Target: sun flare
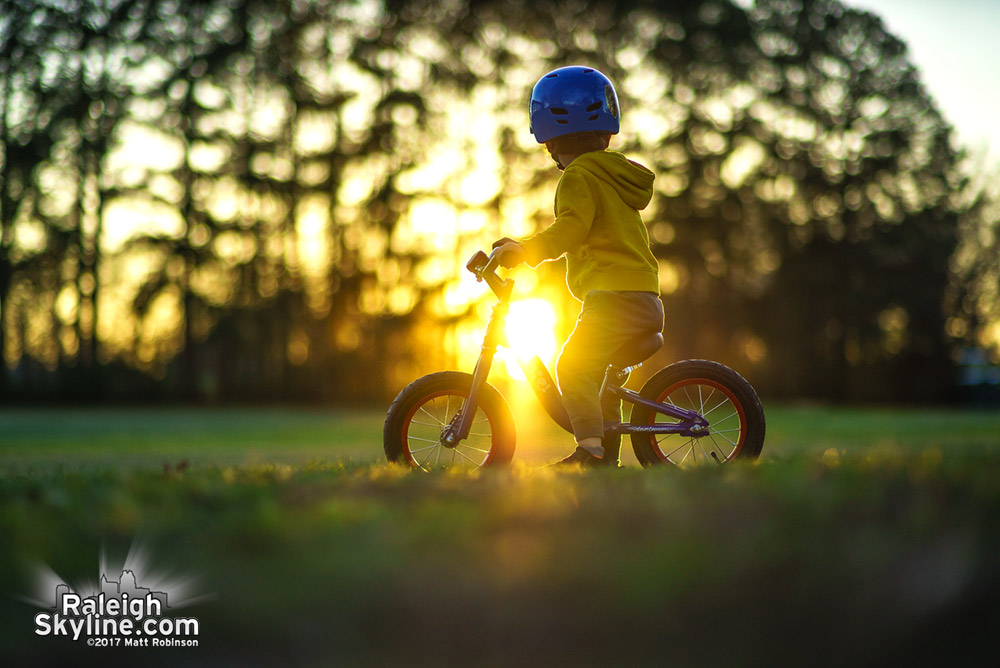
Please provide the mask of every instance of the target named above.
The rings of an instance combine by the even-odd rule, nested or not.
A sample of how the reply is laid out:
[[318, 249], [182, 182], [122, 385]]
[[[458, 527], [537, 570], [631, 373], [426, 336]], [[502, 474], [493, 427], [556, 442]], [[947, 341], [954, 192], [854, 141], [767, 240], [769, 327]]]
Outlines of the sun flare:
[[517, 357], [528, 358], [536, 355], [547, 363], [551, 361], [556, 350], [555, 326], [556, 322], [555, 312], [551, 305], [543, 299], [535, 298], [512, 303], [506, 322], [506, 330], [509, 345], [503, 356], [508, 374], [515, 379], [524, 381], [525, 377], [517, 361]]

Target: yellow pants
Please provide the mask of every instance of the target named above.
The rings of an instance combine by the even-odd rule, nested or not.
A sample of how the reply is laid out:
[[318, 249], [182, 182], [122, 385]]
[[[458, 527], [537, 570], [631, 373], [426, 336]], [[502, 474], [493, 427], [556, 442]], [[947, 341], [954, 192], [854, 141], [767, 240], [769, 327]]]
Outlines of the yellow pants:
[[[655, 334], [662, 330], [664, 318], [662, 304], [656, 294], [649, 292], [619, 292], [594, 290], [587, 294], [574, 330], [563, 346], [556, 367], [558, 384], [577, 440], [594, 437], [604, 438], [604, 420], [620, 420], [621, 402], [615, 396], [601, 405], [600, 390], [606, 368], [613, 353], [630, 339], [645, 334]], [[611, 444], [605, 439], [605, 449], [617, 454], [620, 444], [620, 436]]]

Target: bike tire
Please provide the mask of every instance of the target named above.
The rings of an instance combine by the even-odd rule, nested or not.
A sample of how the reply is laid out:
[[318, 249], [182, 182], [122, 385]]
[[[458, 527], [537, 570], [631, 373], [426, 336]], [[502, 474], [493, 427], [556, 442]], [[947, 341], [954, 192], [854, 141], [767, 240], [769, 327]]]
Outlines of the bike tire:
[[399, 462], [424, 470], [453, 465], [474, 468], [507, 465], [513, 457], [516, 437], [513, 417], [509, 407], [500, 393], [491, 385], [484, 383], [480, 390], [477, 410], [469, 437], [452, 449], [441, 443], [441, 434], [458, 412], [472, 385], [472, 375], [462, 372], [447, 371], [431, 374], [417, 379], [400, 392], [389, 407], [384, 424], [383, 441], [385, 455], [390, 462]]
[[[735, 371], [719, 363], [706, 360], [685, 360], [665, 367], [646, 382], [638, 393], [644, 398], [697, 411], [710, 420], [708, 435], [699, 438], [681, 435], [630, 434], [634, 454], [643, 466], [675, 465], [682, 467], [702, 462], [718, 464], [741, 460], [758, 459], [762, 450], [766, 431], [764, 411], [758, 395], [748, 381]], [[639, 404], [632, 407], [629, 423], [635, 425], [648, 425], [658, 421], [676, 421]]]

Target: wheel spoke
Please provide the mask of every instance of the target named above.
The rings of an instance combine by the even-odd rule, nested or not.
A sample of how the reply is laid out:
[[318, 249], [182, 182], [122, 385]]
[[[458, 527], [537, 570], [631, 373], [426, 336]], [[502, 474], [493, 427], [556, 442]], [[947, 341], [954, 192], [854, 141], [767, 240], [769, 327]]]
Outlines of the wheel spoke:
[[480, 448], [477, 448], [467, 443], [461, 443], [458, 447], [466, 448], [472, 450], [482, 453], [487, 454], [491, 451], [488, 449], [485, 450]]
[[468, 456], [458, 450], [458, 448], [454, 448], [453, 452], [458, 452], [459, 455], [463, 457], [470, 462], [477, 466], [479, 466], [482, 464], [479, 462], [477, 462]]
[[[712, 441], [713, 445], [722, 453], [723, 449], [719, 447], [717, 442], [715, 440], [714, 436], [710, 435], [709, 437]], [[735, 446], [723, 459], [723, 461], [728, 459], [728, 458], [732, 453], [735, 449]], [[732, 442], [731, 445], [736, 446]]]
[[436, 445], [440, 444], [440, 439], [429, 439], [410, 436], [409, 435], [408, 440], [412, 441], [416, 441], [435, 444]]
[[739, 411], [734, 411], [726, 416], [712, 421], [716, 424], [718, 424], [726, 421], [739, 416]]
[[690, 437], [689, 439], [670, 452], [665, 454], [665, 458], [669, 459], [679, 450], [690, 444], [694, 439]]
[[[727, 459], [729, 455], [720, 447], [711, 434], [707, 435], [712, 445], [709, 452], [713, 455], [712, 459], [718, 464], [720, 464]], [[724, 455], [720, 459], [716, 451]], [[706, 457], [706, 461], [710, 458]]]
[[445, 425], [439, 421], [438, 424], [433, 424], [411, 420], [410, 424], [430, 427], [434, 428], [438, 428]]
[[[710, 387], [710, 391], [708, 395], [704, 399], [702, 406], [702, 408], [710, 402], [716, 393], [716, 388]], [[724, 398], [723, 403], [726, 402]]]
[[684, 386], [683, 390], [684, 390], [685, 397], [686, 397], [688, 401], [688, 405], [694, 406], [695, 404], [690, 395], [688, 388], [688, 386]]
[[[423, 464], [419, 462], [415, 456], [414, 460], [420, 468], [428, 468], [428, 463], [433, 453], [428, 453], [427, 457], [424, 459]], [[438, 448], [438, 453], [440, 452], [440, 448]]]
[[709, 460], [709, 456], [702, 443], [702, 439], [696, 439], [700, 450], [701, 450], [706, 461]]
[[711, 437], [717, 434], [724, 440], [729, 443], [735, 448], [737, 444], [735, 441], [733, 441], [726, 437], [721, 435], [721, 432], [717, 432], [713, 430], [710, 433]]
[[730, 401], [728, 397], [722, 400], [722, 401], [712, 408], [706, 412], [702, 413], [703, 417], [706, 417], [713, 412]]
[[437, 425], [426, 425], [429, 426], [443, 426], [446, 424], [435, 415], [426, 409], [426, 405], [420, 407], [420, 411], [424, 413], [437, 423]]

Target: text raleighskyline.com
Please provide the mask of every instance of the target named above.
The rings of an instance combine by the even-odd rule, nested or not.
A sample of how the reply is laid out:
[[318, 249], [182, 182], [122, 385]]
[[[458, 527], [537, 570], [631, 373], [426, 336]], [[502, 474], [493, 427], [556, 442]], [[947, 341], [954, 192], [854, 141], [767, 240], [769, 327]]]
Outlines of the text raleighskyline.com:
[[[67, 636], [76, 641], [82, 637], [187, 636], [198, 636], [200, 623], [194, 618], [174, 618], [162, 617], [167, 606], [167, 594], [136, 586], [134, 574], [130, 571], [123, 571], [120, 583], [108, 580], [102, 575], [100, 594], [83, 597], [72, 591], [64, 584], [57, 587], [55, 612], [42, 612], [35, 616], [35, 634], [42, 636]], [[164, 644], [154, 641], [154, 645]]]

